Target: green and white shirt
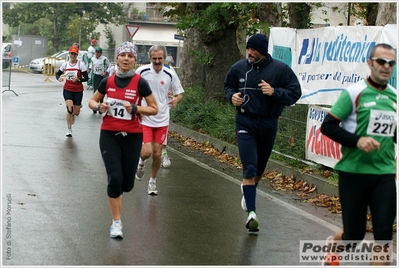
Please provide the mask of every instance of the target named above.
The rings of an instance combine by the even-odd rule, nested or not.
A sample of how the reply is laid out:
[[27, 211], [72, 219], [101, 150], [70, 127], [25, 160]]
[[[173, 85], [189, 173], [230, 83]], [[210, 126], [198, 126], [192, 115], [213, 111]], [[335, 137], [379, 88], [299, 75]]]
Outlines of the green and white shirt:
[[330, 110], [330, 114], [341, 121], [341, 127], [351, 133], [355, 133], [359, 136], [367, 136], [372, 137], [381, 144], [380, 149], [367, 153], [356, 147], [350, 148], [342, 146], [342, 157], [335, 167], [338, 170], [352, 173], [369, 174], [396, 174], [395, 153], [395, 147], [393, 138], [397, 125], [397, 90], [389, 85], [384, 89], [378, 89], [374, 87], [365, 79], [350, 86], [345, 90], [341, 94], [337, 101]]
[[102, 55], [98, 58], [95, 57], [95, 56], [91, 58], [91, 60], [89, 64], [89, 68], [92, 70], [90, 71], [96, 75], [100, 75], [104, 72], [108, 72], [107, 71], [110, 65], [110, 61], [104, 56]]

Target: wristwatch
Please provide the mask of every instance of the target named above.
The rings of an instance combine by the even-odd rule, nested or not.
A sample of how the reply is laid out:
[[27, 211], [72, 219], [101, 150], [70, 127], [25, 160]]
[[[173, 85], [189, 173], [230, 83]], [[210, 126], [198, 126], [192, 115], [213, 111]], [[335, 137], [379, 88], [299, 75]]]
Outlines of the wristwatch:
[[98, 104], [96, 108], [96, 112], [97, 110], [99, 113], [100, 109], [100, 104]]

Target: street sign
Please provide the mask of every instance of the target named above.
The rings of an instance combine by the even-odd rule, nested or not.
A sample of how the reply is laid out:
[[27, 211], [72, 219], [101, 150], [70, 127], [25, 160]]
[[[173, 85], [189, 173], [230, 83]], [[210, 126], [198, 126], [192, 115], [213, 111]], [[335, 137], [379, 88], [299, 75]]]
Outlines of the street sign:
[[139, 29], [141, 27], [137, 25], [133, 25], [127, 24], [125, 26], [131, 38], [133, 38], [133, 37]]
[[179, 40], [184, 40], [185, 37], [177, 34], [174, 34], [174, 39]]
[[18, 67], [19, 65], [19, 57], [18, 56], [14, 56], [12, 60], [14, 68], [15, 66]]
[[14, 56], [13, 59], [13, 64], [17, 64], [18, 66], [19, 62], [19, 57], [18, 56]]
[[20, 40], [14, 40], [14, 44], [17, 46], [22, 46], [22, 41]]

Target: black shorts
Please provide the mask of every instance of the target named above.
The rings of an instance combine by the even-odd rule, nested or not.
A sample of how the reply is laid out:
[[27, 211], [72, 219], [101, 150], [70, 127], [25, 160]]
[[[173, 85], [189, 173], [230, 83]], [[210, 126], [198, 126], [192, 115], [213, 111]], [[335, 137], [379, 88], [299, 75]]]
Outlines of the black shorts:
[[365, 235], [367, 222], [367, 209], [369, 206], [372, 216], [372, 221], [374, 240], [383, 240], [388, 241], [392, 240], [393, 234], [393, 225], [396, 214], [396, 195], [395, 174], [378, 175], [364, 174], [357, 174], [339, 171], [339, 192], [342, 211], [343, 228], [344, 232], [342, 238], [344, 240], [350, 240], [359, 241], [363, 239]]
[[68, 91], [64, 89], [63, 92], [63, 96], [65, 101], [68, 100], [72, 100], [74, 106], [80, 106], [82, 103], [83, 96], [83, 92], [74, 92]]

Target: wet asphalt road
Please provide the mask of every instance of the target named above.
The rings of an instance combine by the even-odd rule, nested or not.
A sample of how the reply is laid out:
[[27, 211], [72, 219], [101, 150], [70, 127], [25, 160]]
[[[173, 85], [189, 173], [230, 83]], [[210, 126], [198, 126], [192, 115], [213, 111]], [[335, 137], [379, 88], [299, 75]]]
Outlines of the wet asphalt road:
[[299, 262], [299, 240], [323, 240], [341, 225], [339, 216], [332, 216], [319, 209], [262, 188], [258, 192], [257, 212], [260, 219], [260, 233], [250, 234], [245, 227], [246, 214], [241, 208], [240, 173], [232, 171], [222, 172], [215, 160], [197, 157], [170, 140], [169, 154], [173, 163], [170, 168], [160, 170], [157, 184], [159, 196], [148, 196], [146, 191], [150, 162], [146, 166], [146, 175], [144, 181], [136, 181], [134, 189], [123, 196], [123, 240], [109, 239], [111, 217], [106, 194], [106, 175], [98, 145], [101, 117], [92, 113], [87, 104], [92, 92], [85, 90], [82, 110], [73, 127], [73, 138], [66, 138], [65, 106], [62, 95], [62, 84], [51, 77], [52, 82], [44, 82], [46, 77], [40, 74], [12, 73], [11, 87], [19, 96], [7, 91], [2, 94], [2, 265], [28, 266], [130, 265], [307, 265], [320, 264]]

